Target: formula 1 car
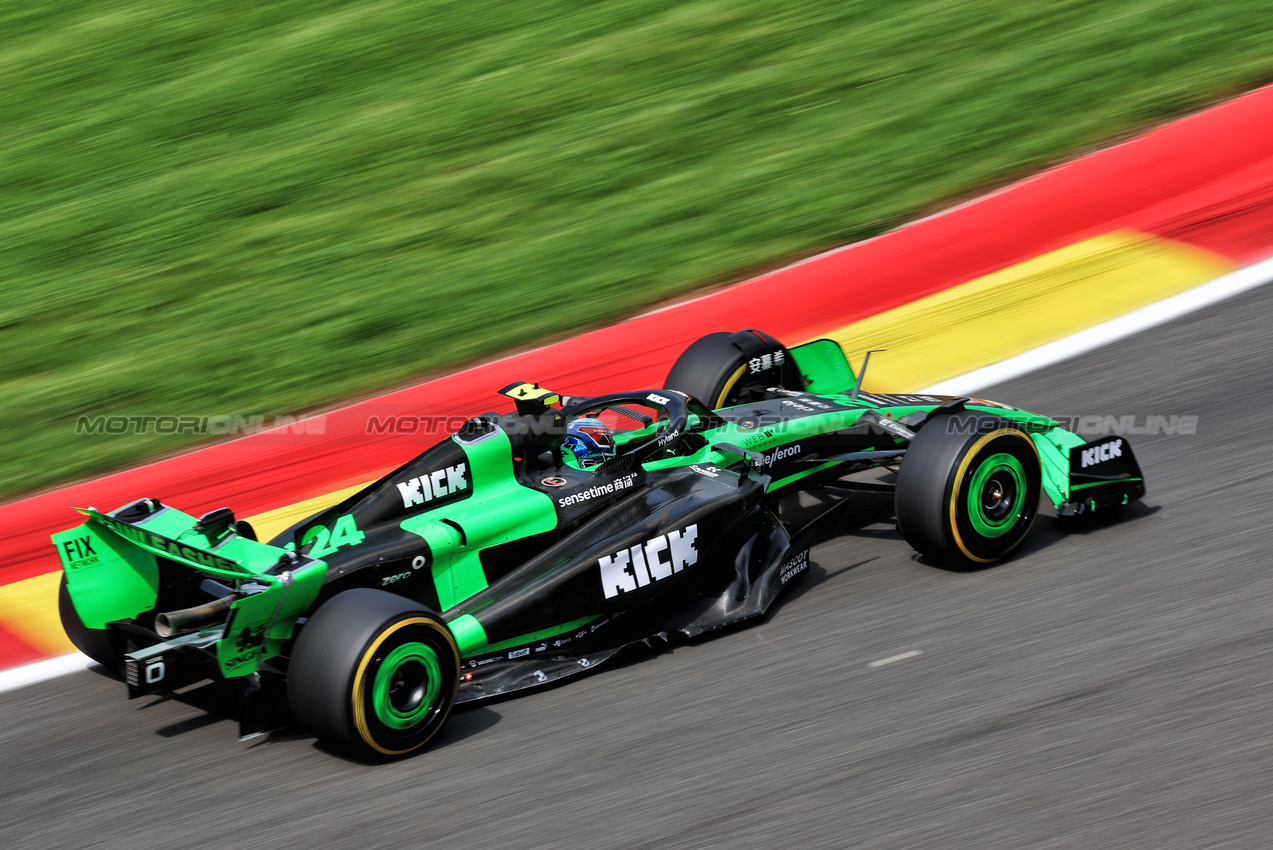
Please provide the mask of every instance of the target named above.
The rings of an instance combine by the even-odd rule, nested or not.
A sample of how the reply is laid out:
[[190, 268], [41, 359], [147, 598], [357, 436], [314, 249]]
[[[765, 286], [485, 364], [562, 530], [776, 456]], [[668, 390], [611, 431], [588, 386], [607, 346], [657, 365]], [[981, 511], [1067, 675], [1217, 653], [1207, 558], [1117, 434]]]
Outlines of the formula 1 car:
[[[322, 739], [375, 756], [398, 756], [419, 749], [435, 735], [455, 704], [500, 695], [588, 670], [631, 644], [674, 633], [692, 636], [760, 615], [809, 567], [810, 545], [834, 531], [855, 490], [894, 490], [898, 531], [926, 560], [962, 568], [988, 564], [1008, 556], [1032, 528], [1042, 491], [1061, 515], [1110, 511], [1144, 494], [1142, 474], [1123, 437], [1087, 442], [1046, 417], [980, 399], [867, 393], [836, 343], [824, 339], [788, 349], [767, 334], [749, 330], [707, 335], [689, 347], [672, 367], [664, 388], [573, 399], [526, 382], [503, 388], [516, 412], [481, 415], [384, 478], [264, 543], [226, 507], [195, 518], [147, 497], [108, 513], [82, 508], [86, 523], [52, 536], [65, 569], [60, 598], [64, 627], [81, 651], [124, 677], [131, 696], [170, 691], [206, 678], [238, 684], [241, 728], [246, 735], [279, 725], [267, 706], [282, 704], [293, 722]], [[792, 511], [790, 497], [816, 491], [822, 507]]]

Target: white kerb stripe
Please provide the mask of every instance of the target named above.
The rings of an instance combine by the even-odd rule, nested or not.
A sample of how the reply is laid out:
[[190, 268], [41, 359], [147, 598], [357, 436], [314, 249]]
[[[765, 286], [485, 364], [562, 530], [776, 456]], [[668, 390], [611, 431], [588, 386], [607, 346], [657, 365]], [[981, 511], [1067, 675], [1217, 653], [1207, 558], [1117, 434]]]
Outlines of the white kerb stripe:
[[[918, 392], [926, 394], [952, 395], [975, 392], [984, 387], [1014, 378], [1087, 352], [1273, 281], [1273, 257], [1112, 320], [992, 365], [947, 380]], [[0, 672], [0, 693], [61, 676], [86, 668], [94, 663], [82, 654], [76, 653], [26, 665]], [[877, 667], [919, 655], [918, 650], [870, 663], [869, 667]]]
[[66, 655], [28, 664], [0, 672], [0, 693], [6, 692], [86, 669], [96, 663], [80, 652]]

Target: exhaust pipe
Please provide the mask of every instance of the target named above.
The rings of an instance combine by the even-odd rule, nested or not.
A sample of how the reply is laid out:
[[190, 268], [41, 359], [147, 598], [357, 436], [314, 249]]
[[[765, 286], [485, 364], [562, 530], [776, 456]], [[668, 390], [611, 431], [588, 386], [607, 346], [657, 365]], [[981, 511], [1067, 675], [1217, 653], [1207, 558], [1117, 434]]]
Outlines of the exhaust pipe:
[[239, 598], [235, 593], [199, 606], [158, 614], [155, 619], [155, 632], [164, 639], [180, 634], [195, 631], [225, 622], [232, 604]]

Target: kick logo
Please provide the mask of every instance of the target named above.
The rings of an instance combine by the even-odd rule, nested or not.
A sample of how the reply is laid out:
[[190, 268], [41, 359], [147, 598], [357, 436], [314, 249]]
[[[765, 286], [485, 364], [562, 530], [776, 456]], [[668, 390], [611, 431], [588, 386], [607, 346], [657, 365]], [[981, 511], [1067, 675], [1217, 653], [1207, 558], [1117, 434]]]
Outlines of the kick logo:
[[1122, 439], [1117, 439], [1089, 448], [1083, 449], [1081, 453], [1081, 469], [1122, 456]]
[[396, 484], [402, 497], [405, 509], [445, 497], [467, 489], [469, 485], [467, 464], [463, 463], [449, 467]]
[[696, 563], [698, 554], [695, 545], [697, 534], [697, 524], [692, 524], [685, 529], [673, 531], [599, 559], [602, 586], [607, 599], [623, 593], [632, 592], [655, 581], [666, 578]]

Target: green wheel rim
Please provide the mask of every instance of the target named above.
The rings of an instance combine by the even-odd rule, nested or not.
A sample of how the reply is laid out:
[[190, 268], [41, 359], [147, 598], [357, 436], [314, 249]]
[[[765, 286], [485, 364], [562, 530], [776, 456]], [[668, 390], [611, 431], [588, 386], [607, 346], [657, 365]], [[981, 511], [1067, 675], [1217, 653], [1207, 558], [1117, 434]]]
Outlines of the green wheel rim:
[[422, 723], [436, 705], [441, 689], [441, 668], [438, 656], [434, 649], [422, 643], [412, 642], [393, 649], [378, 668], [372, 686], [372, 704], [376, 718], [387, 727], [397, 730], [409, 729]]
[[1026, 478], [1023, 466], [1015, 456], [1007, 453], [998, 453], [988, 457], [978, 465], [973, 474], [967, 493], [968, 516], [973, 529], [980, 535], [987, 538], [998, 538], [1012, 531], [1020, 517], [1022, 500], [1026, 491]]

